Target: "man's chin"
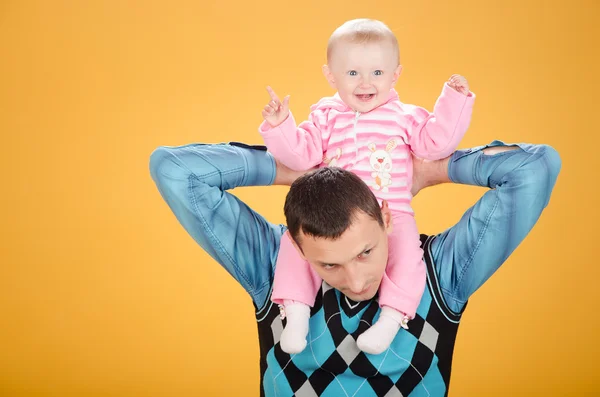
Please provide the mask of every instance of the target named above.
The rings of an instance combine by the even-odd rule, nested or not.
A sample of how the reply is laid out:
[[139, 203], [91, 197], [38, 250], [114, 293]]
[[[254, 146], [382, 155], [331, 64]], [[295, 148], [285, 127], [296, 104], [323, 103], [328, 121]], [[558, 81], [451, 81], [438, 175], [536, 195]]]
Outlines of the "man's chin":
[[344, 293], [344, 295], [354, 302], [360, 302], [369, 300], [373, 299], [377, 291], [375, 288], [374, 292], [369, 292], [364, 294], [360, 294], [360, 295], [347, 292]]

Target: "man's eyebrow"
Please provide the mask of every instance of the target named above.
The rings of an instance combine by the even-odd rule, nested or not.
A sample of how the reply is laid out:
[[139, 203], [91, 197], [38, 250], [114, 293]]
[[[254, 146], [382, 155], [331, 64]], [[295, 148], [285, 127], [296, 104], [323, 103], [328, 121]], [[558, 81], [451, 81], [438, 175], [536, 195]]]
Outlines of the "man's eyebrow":
[[[356, 254], [350, 257], [350, 259], [342, 263], [350, 262], [349, 261], [361, 254], [366, 250], [374, 248], [377, 244], [377, 243], [370, 242], [366, 244], [365, 244], [364, 248], [361, 250]], [[323, 267], [333, 265], [331, 266], [337, 265], [339, 264], [335, 263], [325, 262], [318, 260], [317, 261], [318, 265], [323, 266]]]
[[329, 266], [333, 266], [337, 264], [333, 263], [330, 263], [319, 261], [317, 261], [318, 265], [324, 267]]

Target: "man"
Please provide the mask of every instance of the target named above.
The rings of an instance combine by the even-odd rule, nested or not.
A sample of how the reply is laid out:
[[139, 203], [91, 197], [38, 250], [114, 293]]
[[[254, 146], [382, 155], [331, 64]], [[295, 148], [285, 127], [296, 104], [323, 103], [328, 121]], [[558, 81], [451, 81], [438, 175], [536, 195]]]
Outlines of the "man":
[[[356, 338], [378, 318], [377, 291], [387, 259], [386, 236], [391, 227], [386, 206], [380, 209], [367, 187], [349, 173], [340, 169], [320, 170], [303, 176], [276, 163], [264, 147], [237, 143], [210, 145], [194, 144], [177, 147], [162, 147], [155, 150], [150, 159], [150, 170], [159, 190], [179, 221], [193, 238], [245, 288], [255, 304], [261, 355], [261, 396], [444, 396], [448, 393], [454, 344], [459, 322], [469, 298], [500, 266], [530, 231], [547, 205], [561, 166], [560, 157], [554, 149], [545, 145], [508, 145], [496, 140], [489, 145], [456, 152], [447, 159], [435, 162], [415, 161], [413, 195], [426, 186], [447, 182], [475, 185], [490, 188], [456, 225], [435, 236], [421, 236], [427, 270], [427, 287], [409, 329], [398, 333], [389, 349], [379, 355], [365, 354], [356, 347]], [[296, 180], [286, 198], [285, 210], [291, 234], [303, 254], [324, 280], [311, 314], [308, 344], [302, 353], [290, 356], [282, 351], [278, 343], [284, 323], [270, 297], [279, 242], [287, 227], [271, 224], [226, 190], [241, 186], [289, 185]], [[344, 196], [343, 204], [331, 199]]]

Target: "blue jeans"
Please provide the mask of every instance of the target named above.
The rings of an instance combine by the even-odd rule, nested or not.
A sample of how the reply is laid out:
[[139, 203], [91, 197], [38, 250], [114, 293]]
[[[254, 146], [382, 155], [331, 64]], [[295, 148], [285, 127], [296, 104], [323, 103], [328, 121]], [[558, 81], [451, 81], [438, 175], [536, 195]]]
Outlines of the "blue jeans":
[[[207, 252], [243, 286], [259, 309], [266, 303], [271, 288], [280, 239], [286, 226], [271, 223], [226, 190], [241, 186], [267, 186], [273, 183], [276, 171], [274, 158], [261, 147], [223, 143], [219, 144], [192, 144], [174, 147], [160, 146], [151, 155], [150, 172], [161, 194], [181, 224], [200, 246]], [[488, 155], [482, 151], [487, 147], [506, 145], [498, 140], [488, 145], [455, 152], [449, 161], [448, 174], [452, 182], [489, 188], [476, 203], [466, 211], [458, 223], [437, 235], [432, 244], [432, 253], [443, 295], [449, 308], [459, 313], [468, 299], [500, 266], [521, 242], [536, 223], [547, 204], [561, 167], [560, 157], [552, 147], [545, 145], [518, 144], [519, 149]]]

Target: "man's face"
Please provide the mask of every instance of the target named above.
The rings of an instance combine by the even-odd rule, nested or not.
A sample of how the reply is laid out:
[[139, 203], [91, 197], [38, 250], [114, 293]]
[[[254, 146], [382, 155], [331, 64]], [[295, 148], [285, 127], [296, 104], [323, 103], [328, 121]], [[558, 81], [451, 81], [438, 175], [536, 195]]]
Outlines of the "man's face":
[[358, 213], [352, 225], [337, 240], [307, 236], [301, 233], [299, 239], [302, 250], [301, 254], [310, 264], [322, 279], [354, 301], [361, 301], [373, 298], [379, 288], [388, 261], [388, 235], [392, 229], [391, 216], [388, 209], [383, 207], [384, 228], [376, 220], [364, 213]]

